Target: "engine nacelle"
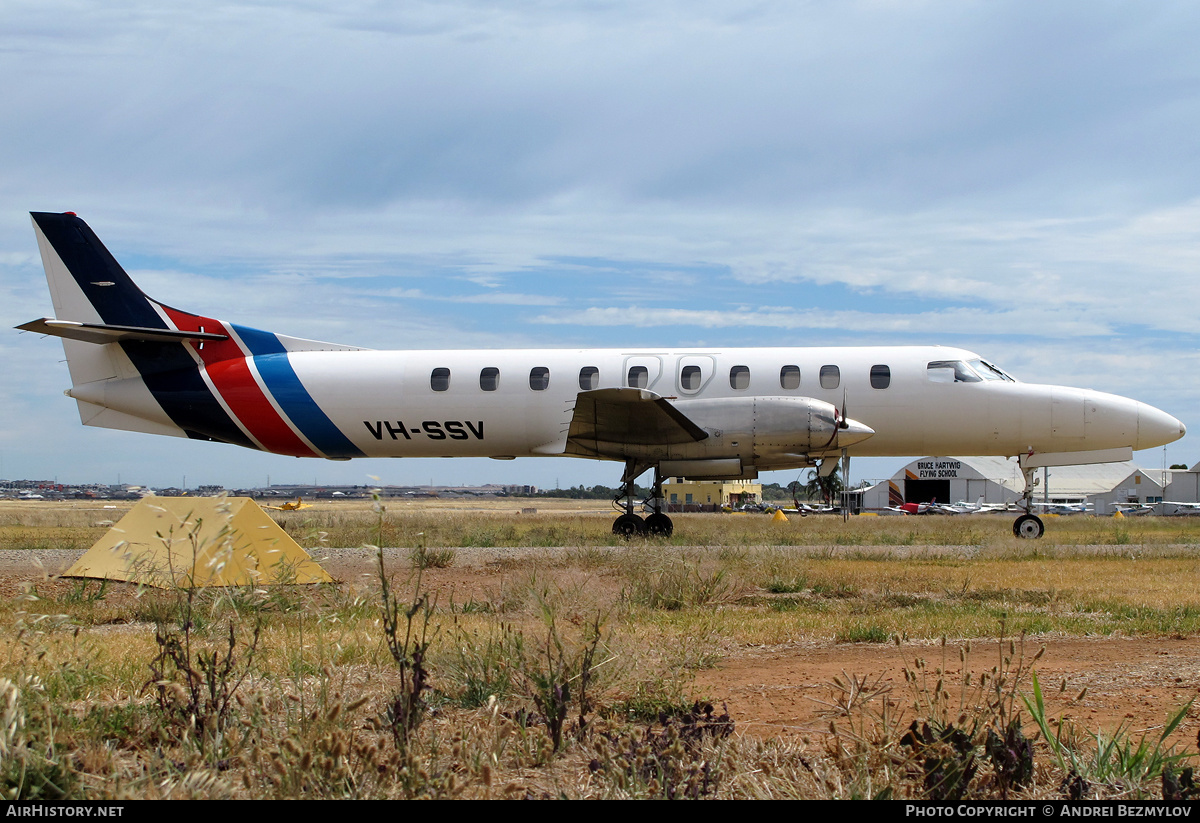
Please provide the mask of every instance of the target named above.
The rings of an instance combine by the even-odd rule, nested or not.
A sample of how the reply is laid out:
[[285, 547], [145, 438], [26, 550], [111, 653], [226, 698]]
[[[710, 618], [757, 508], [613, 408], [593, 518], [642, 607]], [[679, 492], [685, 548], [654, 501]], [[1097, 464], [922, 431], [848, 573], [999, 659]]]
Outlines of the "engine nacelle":
[[732, 441], [752, 446], [754, 455], [781, 454], [818, 454], [836, 451], [867, 439], [875, 433], [872, 429], [856, 421], [844, 419], [832, 404], [809, 397], [744, 397], [677, 401], [673, 404], [690, 419], [710, 434], [711, 447], [721, 448]]

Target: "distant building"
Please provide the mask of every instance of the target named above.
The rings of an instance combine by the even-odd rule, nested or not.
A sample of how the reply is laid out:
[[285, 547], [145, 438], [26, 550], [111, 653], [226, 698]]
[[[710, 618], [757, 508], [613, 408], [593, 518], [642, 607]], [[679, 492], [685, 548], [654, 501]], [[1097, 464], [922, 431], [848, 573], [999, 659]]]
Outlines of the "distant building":
[[1172, 507], [1170, 503], [1200, 503], [1200, 462], [1185, 470], [1167, 470], [1166, 485], [1164, 492], [1165, 503], [1164, 507], [1164, 514], [1186, 513], [1186, 509], [1182, 510], [1178, 507]]
[[678, 478], [669, 478], [663, 487], [663, 494], [669, 511], [711, 511], [724, 505], [735, 506], [762, 501], [762, 485], [758, 481], [750, 480], [706, 481], [689, 481]]
[[[1101, 493], [1089, 495], [1086, 501], [1093, 504], [1093, 512], [1098, 515], [1106, 515], [1114, 513], [1114, 503], [1153, 504], [1163, 503], [1164, 489], [1161, 470], [1149, 472], [1136, 468], [1129, 472], [1110, 489]], [[1115, 464], [1130, 469], [1130, 463]]]
[[[961, 501], [974, 503], [980, 500], [986, 504], [1012, 503], [1020, 500], [1024, 489], [1024, 479], [1017, 460], [994, 457], [923, 457], [908, 463], [890, 478], [864, 490], [863, 507], [868, 510], [879, 510], [905, 503], [922, 502], [954, 503]], [[1131, 462], [1053, 467], [1037, 470], [1035, 476], [1034, 501], [1055, 504], [1093, 503], [1097, 514], [1111, 514], [1113, 503], [1159, 503], [1164, 495], [1161, 472], [1140, 469]], [[1199, 482], [1193, 487], [1200, 490]]]

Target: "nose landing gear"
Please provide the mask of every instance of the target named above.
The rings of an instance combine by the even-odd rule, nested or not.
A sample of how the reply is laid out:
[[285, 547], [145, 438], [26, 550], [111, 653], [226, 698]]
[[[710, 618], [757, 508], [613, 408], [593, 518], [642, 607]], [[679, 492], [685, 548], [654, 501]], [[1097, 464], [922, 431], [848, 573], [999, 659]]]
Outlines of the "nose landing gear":
[[1033, 478], [1036, 468], [1021, 468], [1026, 482], [1021, 505], [1024, 509], [1025, 513], [1017, 517], [1013, 525], [1013, 532], [1016, 537], [1023, 539], [1040, 539], [1043, 535], [1045, 530], [1043, 521], [1031, 512], [1032, 506], [1032, 500]]
[[1044, 525], [1040, 518], [1030, 513], [1027, 513], [1020, 516], [1014, 521], [1013, 528], [1013, 532], [1016, 537], [1024, 539], [1038, 539], [1042, 537], [1044, 533]]

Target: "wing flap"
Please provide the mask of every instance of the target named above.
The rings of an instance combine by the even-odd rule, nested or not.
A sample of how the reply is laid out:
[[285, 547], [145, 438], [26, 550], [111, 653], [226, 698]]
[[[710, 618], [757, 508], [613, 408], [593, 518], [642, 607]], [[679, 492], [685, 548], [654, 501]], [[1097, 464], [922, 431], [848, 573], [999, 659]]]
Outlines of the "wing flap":
[[567, 437], [567, 453], [594, 455], [622, 456], [622, 447], [683, 444], [701, 441], [710, 436], [663, 397], [647, 390], [630, 388], [607, 388], [578, 393]]

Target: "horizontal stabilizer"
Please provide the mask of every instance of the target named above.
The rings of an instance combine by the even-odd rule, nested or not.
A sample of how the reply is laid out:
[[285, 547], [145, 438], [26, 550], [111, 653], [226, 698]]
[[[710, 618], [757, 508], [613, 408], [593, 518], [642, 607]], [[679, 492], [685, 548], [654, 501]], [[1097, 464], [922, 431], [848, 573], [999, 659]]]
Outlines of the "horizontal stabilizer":
[[160, 342], [183, 342], [191, 340], [201, 340], [218, 341], [227, 340], [228, 336], [223, 334], [155, 328], [87, 323], [46, 318], [42, 318], [15, 327], [22, 330], [92, 343], [101, 344], [132, 340]]

